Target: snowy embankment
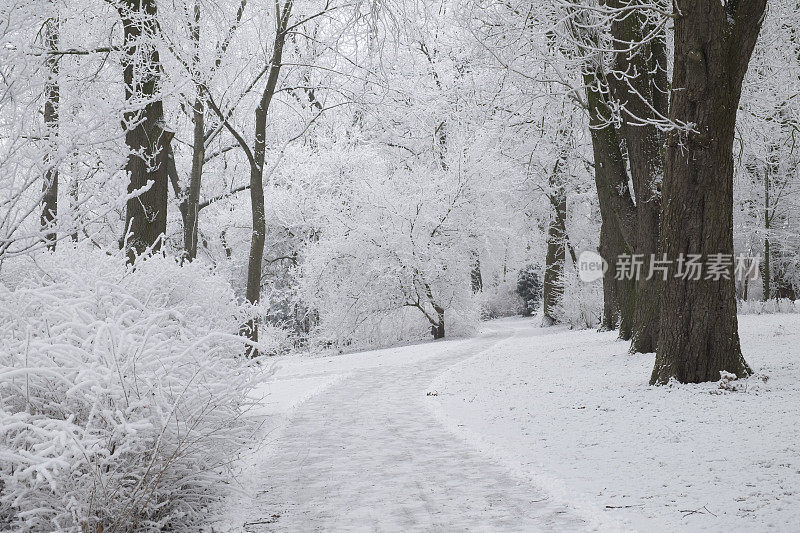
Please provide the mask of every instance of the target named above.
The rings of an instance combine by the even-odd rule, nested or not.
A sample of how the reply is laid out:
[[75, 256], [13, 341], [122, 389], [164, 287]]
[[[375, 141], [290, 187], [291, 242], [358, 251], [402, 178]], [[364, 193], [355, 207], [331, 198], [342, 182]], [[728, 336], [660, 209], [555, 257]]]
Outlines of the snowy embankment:
[[653, 363], [653, 355], [628, 355], [628, 343], [616, 340], [616, 333], [536, 328], [531, 320], [519, 319], [489, 323], [489, 328], [514, 328], [515, 334], [489, 349], [451, 367], [433, 381], [428, 404], [438, 418], [452, 433], [522, 476], [549, 490], [554, 499], [565, 501], [602, 529], [619, 522], [626, 529], [645, 531], [797, 531], [800, 516], [800, 315], [740, 316], [740, 332], [744, 354], [756, 373], [750, 379], [732, 382], [726, 388], [713, 384], [649, 387], [647, 382]]

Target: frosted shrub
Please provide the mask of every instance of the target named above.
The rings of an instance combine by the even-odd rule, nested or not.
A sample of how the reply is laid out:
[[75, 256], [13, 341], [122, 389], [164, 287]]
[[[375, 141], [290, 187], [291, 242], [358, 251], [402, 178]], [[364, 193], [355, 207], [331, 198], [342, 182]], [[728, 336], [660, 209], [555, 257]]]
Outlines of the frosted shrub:
[[250, 361], [240, 356], [244, 347], [235, 333], [244, 316], [226, 280], [200, 265], [181, 266], [161, 256], [140, 261], [135, 270], [126, 269], [123, 258], [106, 256], [101, 251], [73, 250], [40, 256], [36, 265], [28, 263], [28, 275], [20, 276], [21, 269], [12, 269], [13, 286], [0, 274], [0, 518], [14, 531], [195, 531], [209, 505], [221, 498], [232, 464], [252, 429], [242, 415], [247, 406], [246, 395], [261, 374]]
[[505, 281], [490, 285], [484, 287], [482, 294], [482, 313], [485, 318], [490, 319], [520, 315], [524, 313], [526, 309], [526, 303], [520, 296], [517, 291], [517, 285], [516, 280], [513, 282]]
[[572, 271], [565, 271], [563, 283], [563, 293], [555, 310], [554, 314], [560, 323], [566, 324], [575, 329], [587, 329], [599, 326], [602, 316], [603, 302], [602, 286], [601, 282], [585, 283], [579, 280]]

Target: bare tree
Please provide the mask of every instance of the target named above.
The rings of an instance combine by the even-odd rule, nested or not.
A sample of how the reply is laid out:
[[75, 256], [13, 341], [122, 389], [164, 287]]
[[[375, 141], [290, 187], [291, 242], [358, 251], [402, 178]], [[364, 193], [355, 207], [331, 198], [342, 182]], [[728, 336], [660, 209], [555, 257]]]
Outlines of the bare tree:
[[[250, 192], [252, 225], [251, 243], [248, 261], [246, 296], [247, 301], [254, 305], [260, 303], [261, 277], [266, 231], [266, 217], [263, 182], [267, 143], [266, 139], [267, 117], [277, 86], [287, 34], [290, 27], [289, 22], [294, 0], [285, 0], [282, 6], [276, 1], [275, 8], [276, 25], [270, 62], [262, 72], [267, 72], [267, 80], [255, 111], [255, 135], [252, 148], [242, 135], [229, 122], [229, 116], [225, 113], [209, 98], [209, 104], [245, 153], [250, 167], [250, 177], [249, 188]], [[242, 332], [254, 342], [258, 342], [258, 325], [256, 319], [252, 319], [243, 325]], [[251, 355], [255, 355], [255, 350], [251, 348]]]

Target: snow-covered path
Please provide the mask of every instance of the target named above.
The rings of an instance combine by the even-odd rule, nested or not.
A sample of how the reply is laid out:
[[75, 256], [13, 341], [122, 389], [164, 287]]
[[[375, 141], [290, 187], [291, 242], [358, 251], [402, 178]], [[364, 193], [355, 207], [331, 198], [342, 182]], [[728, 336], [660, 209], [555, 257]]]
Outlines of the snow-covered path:
[[[475, 339], [403, 347], [390, 357], [374, 362], [380, 351], [354, 355], [357, 365], [298, 406], [282, 429], [272, 434], [270, 443], [249, 477], [255, 481], [247, 490], [250, 495], [236, 505], [227, 524], [231, 531], [261, 532], [270, 531], [580, 531], [586, 526], [565, 507], [554, 504], [536, 487], [515, 478], [442, 427], [425, 404], [430, 401], [428, 385], [445, 369], [492, 347], [496, 343], [515, 334], [513, 329], [500, 326]], [[339, 363], [331, 360], [322, 375], [336, 374]], [[320, 374], [319, 365], [305, 369]]]

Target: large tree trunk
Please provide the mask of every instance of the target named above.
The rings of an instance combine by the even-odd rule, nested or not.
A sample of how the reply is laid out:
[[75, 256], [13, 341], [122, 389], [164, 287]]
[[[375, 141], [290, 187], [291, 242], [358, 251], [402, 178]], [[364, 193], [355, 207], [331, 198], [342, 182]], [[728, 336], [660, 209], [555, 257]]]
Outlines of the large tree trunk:
[[445, 337], [445, 310], [439, 306], [434, 304], [434, 308], [436, 315], [437, 322], [432, 325], [431, 332], [435, 340], [436, 339], [441, 339]]
[[195, 259], [197, 255], [200, 201], [203, 167], [205, 155], [204, 138], [204, 101], [198, 96], [194, 103], [193, 116], [193, 140], [192, 163], [188, 189], [185, 200], [184, 233], [184, 255], [186, 259], [191, 260]]
[[672, 87], [678, 88], [671, 96], [670, 117], [674, 123], [692, 125], [690, 134], [678, 129], [671, 130], [667, 141], [663, 195], [664, 200], [660, 231], [660, 249], [673, 264], [662, 291], [660, 314], [660, 338], [651, 384], [666, 384], [672, 377], [681, 382], [699, 382], [717, 380], [722, 370], [746, 377], [751, 372], [741, 353], [738, 332], [733, 267], [728, 268], [728, 278], [694, 280], [676, 276], [675, 265], [680, 255], [699, 254], [705, 262], [711, 254], [729, 254], [733, 259], [733, 167], [732, 148], [735, 124], [742, 82], [760, 27], [765, 8], [765, 0], [745, 0], [723, 3], [716, 0], [683, 0], [675, 2], [675, 63]]
[[[45, 232], [44, 237], [49, 249], [54, 250], [56, 246], [57, 234], [53, 227], [57, 218], [58, 210], [58, 195], [59, 173], [55, 155], [58, 148], [57, 138], [58, 134], [59, 108], [60, 95], [58, 78], [59, 74], [59, 55], [53, 53], [46, 56], [45, 62], [47, 67], [48, 77], [45, 86], [44, 120], [47, 140], [46, 153], [44, 157], [45, 173], [43, 178], [42, 199], [41, 225]], [[57, 51], [59, 44], [59, 20], [56, 16], [45, 21], [44, 36], [46, 48], [52, 52]]]
[[[619, 337], [622, 340], [631, 340], [634, 334], [635, 316], [636, 292], [636, 285], [634, 280], [618, 280], [618, 297], [620, 305], [620, 314]], [[624, 253], [629, 253], [629, 250]]]
[[[636, 281], [635, 329], [631, 347], [632, 352], [655, 352], [658, 336], [658, 313], [659, 289], [657, 277], [647, 278], [650, 260], [658, 250], [658, 228], [661, 205], [660, 192], [663, 164], [662, 155], [663, 137], [652, 121], [666, 118], [668, 108], [665, 39], [663, 33], [643, 44], [644, 36], [656, 31], [654, 25], [648, 22], [644, 13], [626, 11], [612, 22], [611, 29], [617, 48], [626, 51], [618, 52], [614, 60], [614, 73], [609, 80], [614, 99], [621, 105], [622, 131], [625, 138], [636, 202], [636, 234], [632, 247], [635, 253], [644, 256], [643, 274]], [[622, 8], [629, 4], [623, 0], [611, 0], [608, 5], [612, 8]]]
[[168, 150], [173, 134], [165, 129], [163, 106], [158, 87], [161, 69], [159, 54], [155, 42], [158, 32], [156, 0], [123, 0], [118, 6], [123, 25], [124, 41], [123, 76], [126, 88], [126, 100], [128, 109], [124, 114], [125, 141], [130, 152], [126, 168], [130, 178], [128, 189], [129, 194], [149, 186], [149, 189], [128, 200], [126, 208], [126, 228], [127, 248], [129, 260], [148, 249], [159, 249], [166, 230], [168, 187], [167, 162]]
[[[558, 185], [550, 199], [551, 205], [551, 217], [548, 231], [546, 260], [543, 289], [543, 326], [551, 326], [558, 322], [555, 312], [556, 307], [560, 301], [563, 294], [563, 275], [566, 256], [566, 219], [567, 203], [566, 194], [563, 185]], [[558, 162], [553, 174], [559, 173]], [[553, 179], [558, 179], [555, 175]]]
[[636, 235], [636, 212], [628, 187], [628, 176], [616, 129], [611, 120], [611, 115], [600, 88], [605, 81], [596, 65], [588, 65], [584, 79], [594, 160], [595, 180], [602, 223], [599, 252], [609, 268], [603, 279], [604, 289], [604, 314], [601, 329], [614, 329], [619, 319], [620, 337], [624, 340], [629, 340], [632, 334], [635, 299], [634, 280], [616, 280], [617, 261], [620, 256], [630, 254], [628, 242], [632, 242]]

